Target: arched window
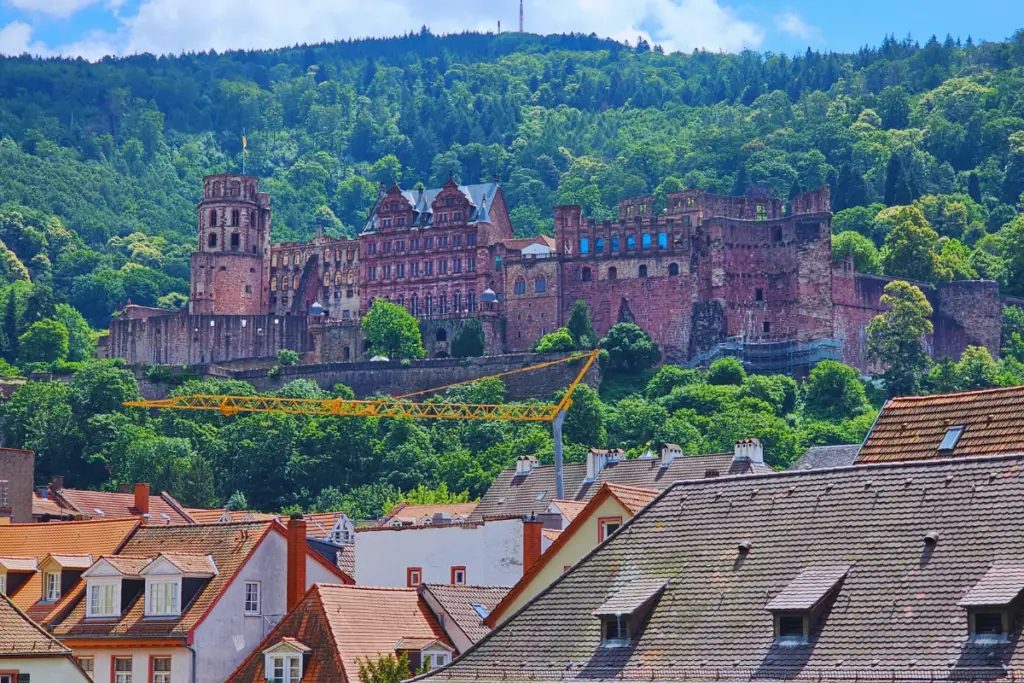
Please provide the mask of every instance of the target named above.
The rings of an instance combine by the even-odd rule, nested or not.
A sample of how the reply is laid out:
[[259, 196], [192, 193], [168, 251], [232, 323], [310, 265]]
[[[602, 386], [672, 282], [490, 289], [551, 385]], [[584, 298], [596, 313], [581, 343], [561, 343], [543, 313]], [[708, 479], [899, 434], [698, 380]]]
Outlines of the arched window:
[[209, 221], [208, 225], [211, 227], [215, 227], [217, 224], [217, 210], [212, 208], [209, 212]]
[[418, 309], [418, 297], [416, 294], [412, 294], [411, 299], [410, 311], [414, 316], [418, 314], [419, 310]]
[[640, 265], [639, 268], [639, 277], [647, 277], [648, 275], [648, 269], [646, 265]]
[[270, 282], [270, 292], [276, 292], [278, 288], [278, 279], [276, 276], [272, 276]]
[[281, 280], [281, 285], [282, 291], [288, 291], [290, 288], [290, 280], [288, 276], [284, 275]]
[[233, 232], [230, 236], [230, 246], [233, 251], [238, 251], [240, 244], [240, 234], [237, 232]]
[[432, 297], [429, 295], [425, 296], [424, 306], [425, 314], [428, 316], [432, 314]]
[[241, 194], [241, 184], [237, 181], [233, 181], [231, 189], [231, 196], [235, 197], [239, 197]]
[[436, 342], [447, 342], [447, 332], [443, 327], [437, 330], [435, 337]]
[[238, 227], [240, 222], [240, 211], [237, 209], [233, 209], [231, 212], [231, 227]]
[[540, 276], [535, 279], [534, 284], [534, 291], [537, 293], [542, 293], [546, 292], [546, 280], [544, 277]]
[[651, 249], [651, 234], [642, 234], [642, 249]]
[[329, 271], [324, 272], [323, 282], [323, 286], [325, 287], [329, 287], [331, 283], [331, 276]]
[[343, 275], [341, 270], [336, 270], [334, 277], [334, 282], [337, 287], [343, 284]]
[[592, 279], [592, 273], [590, 267], [583, 267], [581, 273], [582, 281], [586, 282], [590, 282]]
[[679, 276], [679, 265], [676, 263], [670, 263], [668, 272], [670, 276]]
[[443, 315], [448, 312], [447, 307], [447, 295], [442, 293], [439, 297], [439, 313]]
[[658, 249], [668, 249], [668, 236], [666, 232], [662, 232], [658, 234]]
[[293, 277], [293, 288], [297, 290], [299, 289], [299, 285], [300, 283], [298, 274]]
[[287, 268], [290, 264], [290, 254], [286, 252], [282, 256], [282, 265]]
[[635, 235], [627, 235], [627, 251], [631, 251], [635, 250], [636, 240]]
[[462, 296], [460, 291], [455, 291], [452, 296], [452, 300], [453, 312], [457, 314], [461, 312], [462, 302]]
[[256, 225], [256, 212], [254, 211], [250, 211], [249, 214], [249, 226], [251, 227]]
[[596, 239], [596, 253], [603, 253], [605, 244], [604, 238], [600, 237]]
[[208, 236], [208, 247], [213, 248], [217, 247], [217, 237], [216, 233], [210, 233]]
[[514, 283], [514, 294], [518, 296], [525, 295], [526, 291], [526, 281], [522, 276], [517, 277]]
[[608, 279], [611, 280], [616, 280], [617, 278], [617, 268], [613, 266], [608, 269]]
[[350, 285], [354, 284], [354, 272], [350, 270], [347, 275], [347, 283]]
[[221, 184], [219, 181], [214, 183], [214, 196], [220, 196], [221, 194]]
[[278, 255], [276, 252], [271, 254], [271, 266], [275, 268], [278, 264]]

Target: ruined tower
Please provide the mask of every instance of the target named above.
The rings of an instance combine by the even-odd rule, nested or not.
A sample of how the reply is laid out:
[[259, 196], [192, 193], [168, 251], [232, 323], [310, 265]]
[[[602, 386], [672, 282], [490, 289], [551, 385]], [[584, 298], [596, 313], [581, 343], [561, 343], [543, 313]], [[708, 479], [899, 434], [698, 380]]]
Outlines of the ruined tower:
[[190, 312], [199, 315], [267, 315], [269, 307], [270, 196], [258, 191], [258, 180], [252, 176], [220, 174], [204, 177], [204, 195], [198, 206], [198, 248], [191, 259], [191, 291]]

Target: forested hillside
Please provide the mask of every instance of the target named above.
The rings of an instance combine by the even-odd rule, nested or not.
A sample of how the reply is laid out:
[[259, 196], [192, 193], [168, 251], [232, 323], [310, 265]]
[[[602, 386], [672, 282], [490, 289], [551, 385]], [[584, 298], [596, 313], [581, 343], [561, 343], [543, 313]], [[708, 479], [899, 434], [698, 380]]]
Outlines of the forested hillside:
[[[146, 479], [193, 505], [233, 502], [271, 511], [292, 505], [373, 515], [402, 491], [421, 486], [480, 495], [496, 472], [525, 452], [551, 458], [551, 436], [542, 426], [498, 423], [445, 423], [259, 415], [234, 418], [174, 413], [152, 416], [120, 406], [139, 391], [131, 374], [109, 362], [80, 363], [94, 352], [93, 334], [125, 300], [176, 309], [186, 301], [197, 202], [204, 174], [242, 169], [242, 133], [248, 138], [247, 169], [273, 197], [275, 240], [307, 238], [320, 222], [332, 234], [356, 234], [382, 182], [440, 184], [451, 175], [466, 183], [501, 177], [517, 234], [551, 231], [553, 205], [578, 202], [591, 218], [611, 218], [622, 197], [694, 187], [727, 194], [758, 184], [784, 198], [828, 182], [832, 187], [836, 259], [851, 252], [860, 270], [928, 281], [984, 277], [998, 280], [1008, 293], [1024, 292], [1024, 30], [1002, 43], [889, 39], [853, 54], [664, 54], [654, 45], [627, 46], [586, 36], [467, 35], [436, 37], [425, 31], [416, 35], [262, 51], [81, 61], [0, 57], [0, 375], [42, 367], [74, 372], [69, 382], [29, 382], [2, 407], [4, 444], [38, 450], [38, 479], [65, 473], [69, 485], [100, 488]], [[801, 387], [787, 377], [748, 377], [733, 363], [708, 372], [633, 366], [637, 349], [625, 349], [621, 367], [611, 365], [600, 394], [582, 389], [565, 428], [569, 457], [580, 458], [587, 446], [620, 445], [637, 455], [648, 441], [676, 441], [689, 453], [728, 449], [736, 438], [761, 437], [772, 465], [785, 466], [807, 445], [862, 439], [884, 393], [844, 366], [829, 363]], [[1024, 312], [1007, 308], [1003, 361], [972, 347], [960, 362], [930, 365], [919, 348], [908, 366], [881, 378], [888, 389], [946, 391], [1024, 382]], [[453, 400], [500, 401], [501, 386], [490, 383], [450, 392]], [[176, 391], [251, 393], [252, 386], [230, 383], [185, 384]], [[318, 388], [299, 381], [278, 392], [286, 396], [323, 395]], [[565, 332], [570, 347], [592, 336]]]

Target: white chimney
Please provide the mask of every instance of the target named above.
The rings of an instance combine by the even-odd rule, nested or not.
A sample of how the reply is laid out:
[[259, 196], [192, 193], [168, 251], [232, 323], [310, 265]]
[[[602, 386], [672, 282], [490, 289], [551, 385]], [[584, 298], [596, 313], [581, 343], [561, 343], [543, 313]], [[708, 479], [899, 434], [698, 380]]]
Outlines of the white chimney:
[[516, 465], [516, 475], [528, 475], [537, 465], [537, 460], [535, 456], [522, 455], [517, 458]]
[[735, 442], [734, 453], [734, 461], [746, 460], [753, 464], [764, 464], [763, 451], [763, 447], [759, 439], [743, 439]]
[[673, 462], [676, 457], [680, 457], [682, 455], [680, 446], [675, 444], [665, 443], [661, 449], [661, 468], [667, 468]]
[[588, 452], [586, 461], [587, 467], [587, 481], [595, 481], [597, 477], [607, 464], [608, 458], [608, 451], [599, 449], [592, 449]]

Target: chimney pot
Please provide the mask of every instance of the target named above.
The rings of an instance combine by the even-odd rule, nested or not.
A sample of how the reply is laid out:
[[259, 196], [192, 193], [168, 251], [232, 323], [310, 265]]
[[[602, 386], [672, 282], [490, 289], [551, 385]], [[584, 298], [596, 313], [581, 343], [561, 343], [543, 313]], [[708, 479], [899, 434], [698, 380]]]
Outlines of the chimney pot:
[[149, 483], [136, 483], [134, 486], [134, 505], [140, 515], [149, 515], [150, 489]]
[[307, 542], [306, 521], [301, 513], [291, 514], [287, 527], [287, 545], [286, 588], [287, 611], [290, 612], [300, 601], [305, 593], [306, 587], [306, 546]]
[[544, 524], [535, 517], [537, 516], [532, 514], [523, 518], [523, 574], [525, 575], [540, 558], [542, 551], [542, 532]]
[[62, 475], [53, 475], [51, 482], [51, 487], [53, 491], [58, 492], [64, 489], [64, 485], [65, 477]]
[[124, 494], [128, 494], [132, 493], [132, 488], [130, 484], [124, 483], [118, 484], [118, 493]]

